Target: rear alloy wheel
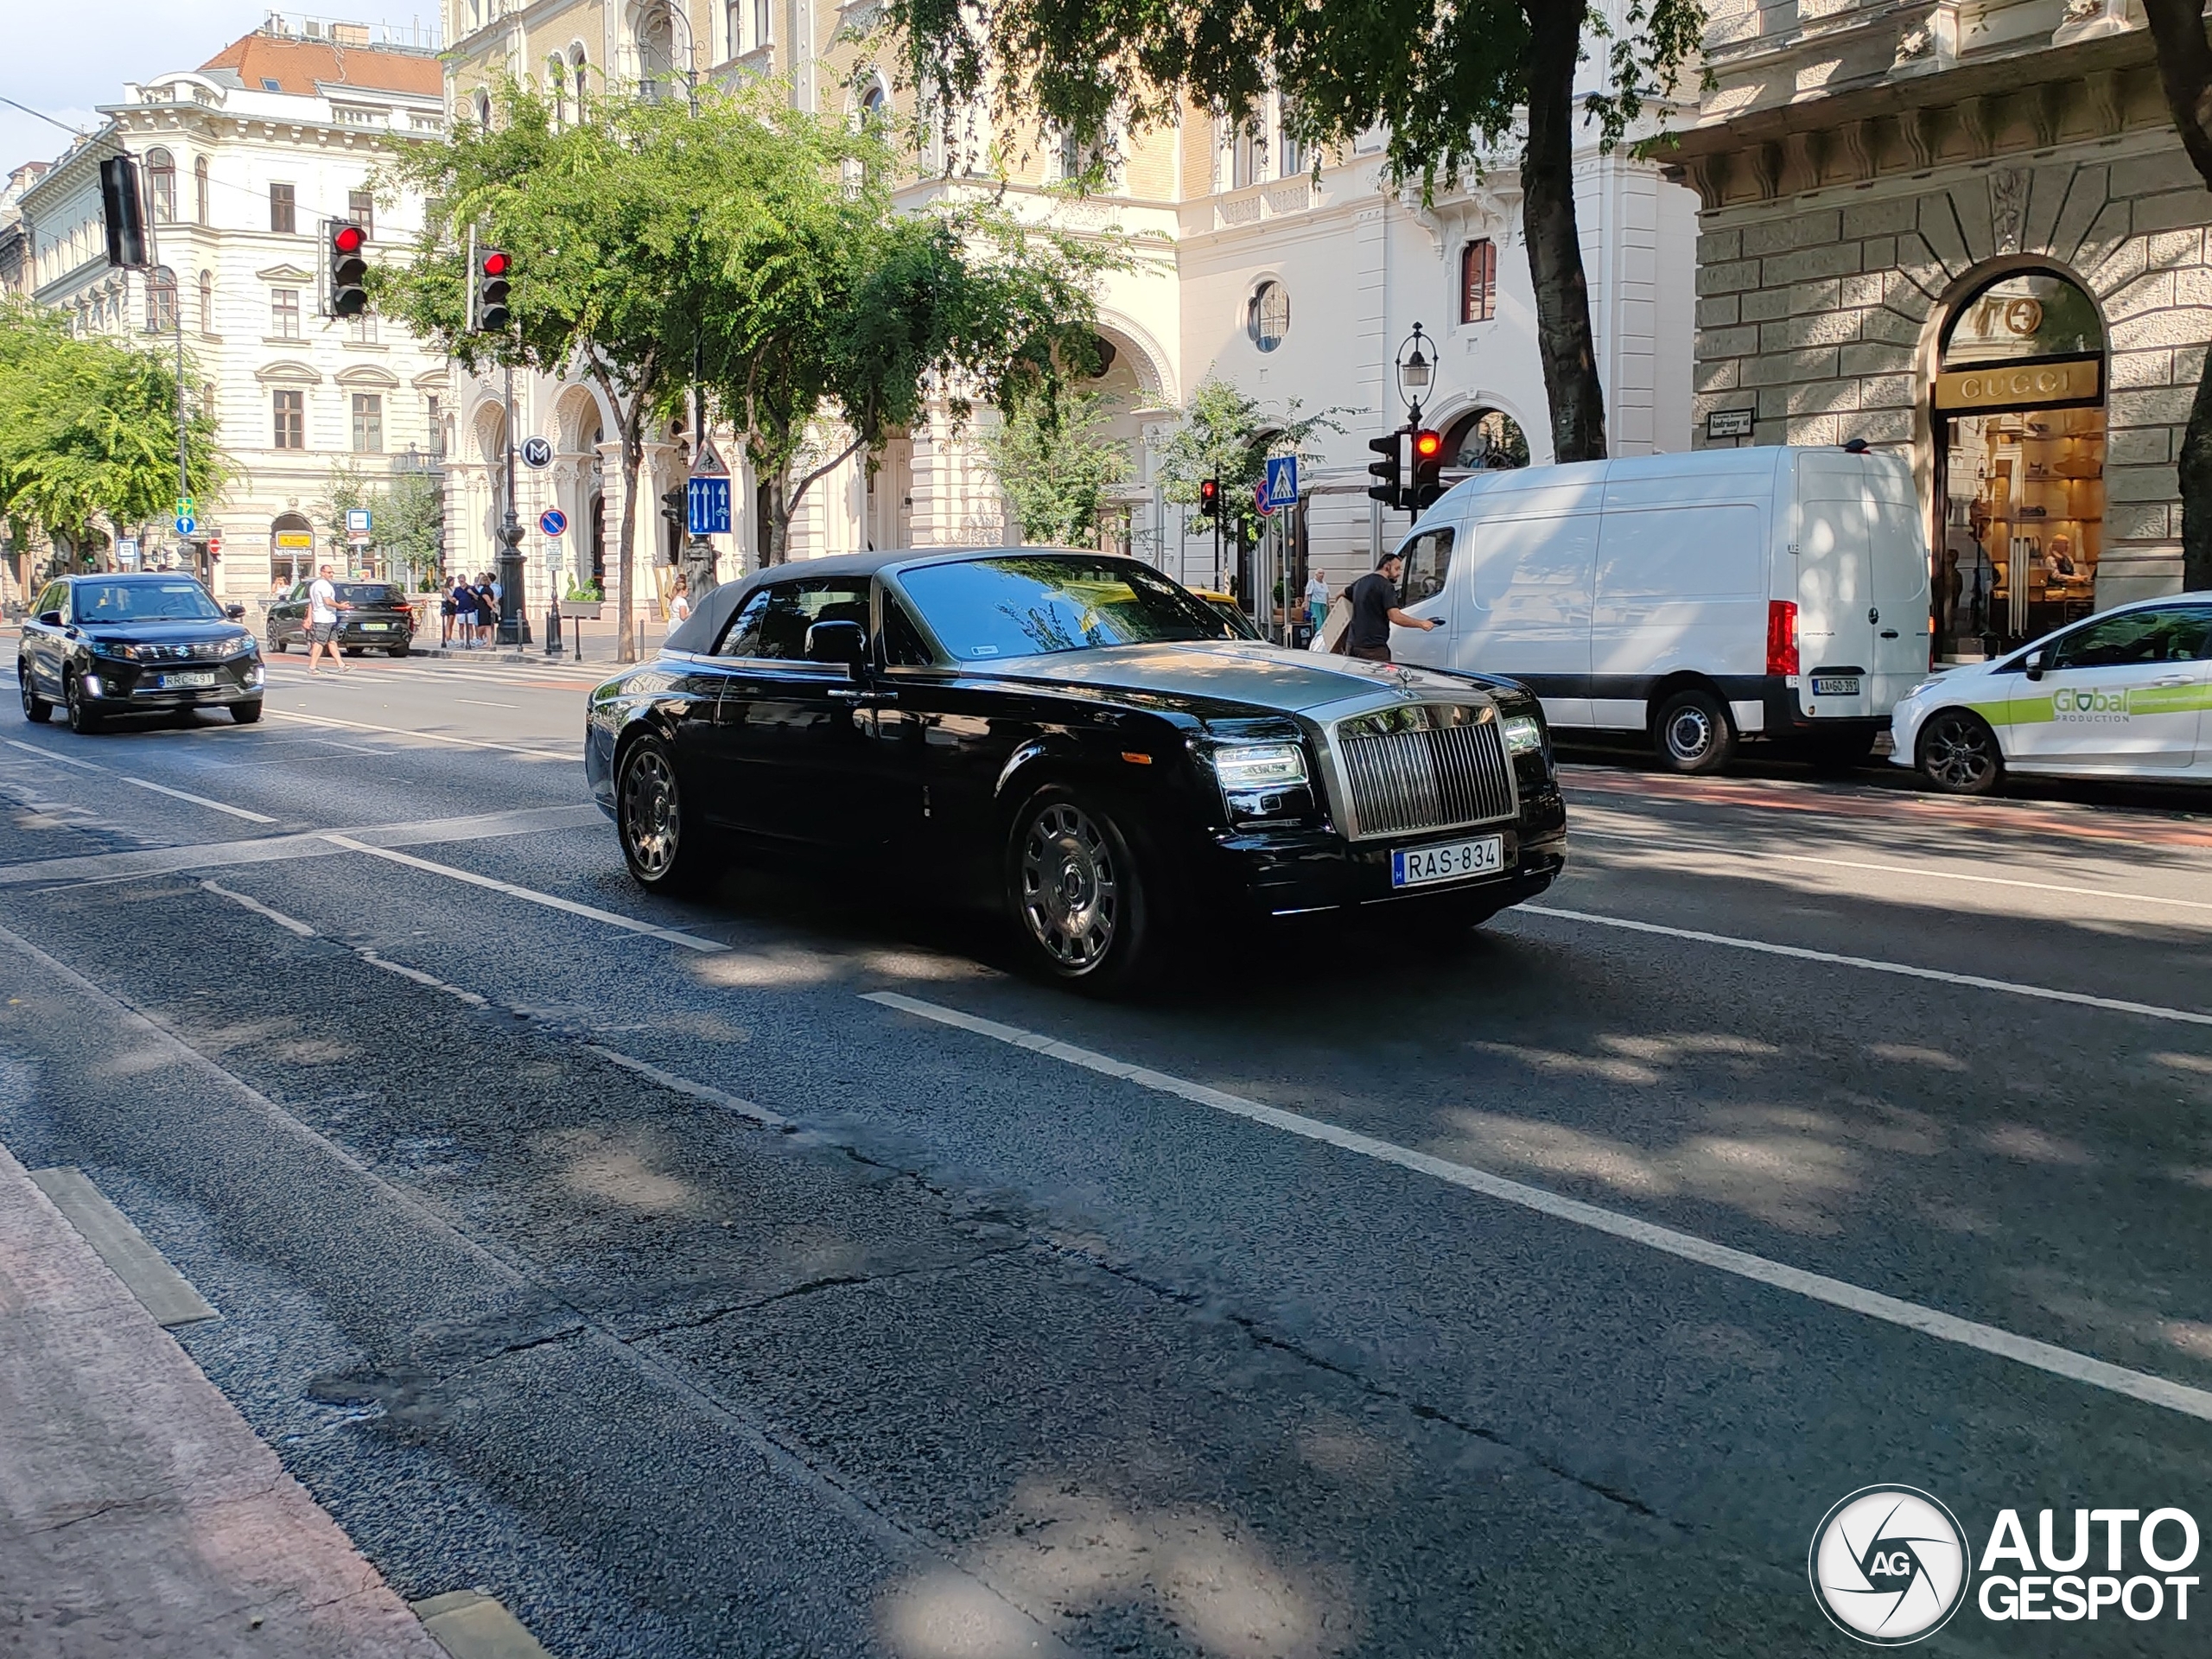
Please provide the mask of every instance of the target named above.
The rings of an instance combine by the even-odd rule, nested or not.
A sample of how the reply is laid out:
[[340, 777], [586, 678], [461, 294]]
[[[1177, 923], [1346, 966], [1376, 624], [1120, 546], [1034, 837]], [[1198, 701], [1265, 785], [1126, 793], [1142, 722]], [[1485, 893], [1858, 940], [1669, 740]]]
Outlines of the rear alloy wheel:
[[687, 819], [681, 787], [671, 753], [659, 737], [650, 735], [639, 738], [625, 752], [617, 774], [616, 817], [619, 836], [629, 870], [641, 886], [658, 893], [692, 891], [705, 881], [709, 853], [703, 827]]
[[1007, 855], [1007, 899], [1029, 960], [1058, 979], [1088, 990], [1111, 991], [1128, 984], [1149, 952], [1152, 929], [1144, 878], [1126, 836], [1102, 806], [1061, 786], [1051, 786], [1033, 796], [1016, 817]]
[[289, 648], [288, 641], [273, 625], [269, 629], [267, 643], [270, 654], [285, 654]]
[[104, 723], [102, 718], [89, 708], [82, 690], [81, 677], [72, 673], [65, 678], [64, 692], [69, 727], [72, 731], [80, 735], [92, 734], [100, 730]]
[[264, 709], [264, 702], [257, 699], [231, 704], [229, 712], [234, 723], [242, 725], [255, 723], [262, 719]]
[[1662, 706], [1653, 727], [1658, 756], [1669, 771], [1684, 774], [1701, 774], [1720, 770], [1732, 756], [1737, 737], [1728, 712], [1717, 697], [1702, 689], [1688, 688], [1673, 694]]
[[29, 671], [27, 665], [19, 664], [19, 689], [23, 715], [28, 722], [42, 725], [49, 721], [53, 709], [53, 705], [35, 694], [32, 689]]
[[1959, 795], [1985, 795], [1993, 791], [2002, 779], [2004, 766], [2001, 750], [1991, 728], [1977, 715], [1961, 709], [1941, 709], [1929, 720], [1920, 737], [1917, 753], [1918, 769], [1932, 787], [1943, 792]]

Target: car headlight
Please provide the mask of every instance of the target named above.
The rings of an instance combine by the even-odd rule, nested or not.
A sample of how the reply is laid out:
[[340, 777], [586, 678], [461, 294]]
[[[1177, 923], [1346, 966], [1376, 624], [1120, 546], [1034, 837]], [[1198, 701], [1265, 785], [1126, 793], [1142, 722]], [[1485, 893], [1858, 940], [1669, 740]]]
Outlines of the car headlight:
[[1543, 744], [1543, 733], [1540, 721], [1531, 715], [1510, 715], [1501, 720], [1500, 728], [1508, 752], [1516, 754], [1540, 751]]
[[226, 655], [232, 658], [253, 654], [257, 647], [257, 642], [251, 635], [242, 635], [231, 642]]
[[1224, 791], [1244, 791], [1288, 787], [1305, 784], [1308, 778], [1303, 747], [1294, 742], [1232, 745], [1212, 750], [1210, 760]]
[[1901, 701], [1909, 701], [1933, 690], [1941, 683], [1938, 677], [1930, 677], [1917, 683], [1910, 689]]
[[96, 639], [92, 641], [90, 648], [94, 655], [124, 660], [137, 660], [138, 653], [135, 647], [126, 643]]

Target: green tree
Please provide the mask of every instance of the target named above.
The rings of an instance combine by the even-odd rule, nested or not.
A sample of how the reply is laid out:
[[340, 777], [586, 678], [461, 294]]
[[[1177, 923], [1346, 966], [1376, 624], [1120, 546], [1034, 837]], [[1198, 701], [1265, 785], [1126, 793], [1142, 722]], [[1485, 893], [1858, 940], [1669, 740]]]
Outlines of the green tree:
[[1350, 411], [1334, 407], [1301, 416], [1300, 400], [1289, 399], [1279, 415], [1225, 381], [1210, 377], [1195, 391], [1162, 446], [1159, 476], [1166, 499], [1189, 505], [1198, 502], [1201, 481], [1210, 478], [1220, 481], [1224, 527], [1241, 541], [1255, 540], [1261, 525], [1254, 495], [1270, 457], [1296, 454], [1303, 465], [1319, 464], [1319, 456], [1307, 448], [1316, 432], [1344, 430], [1336, 416]]
[[1050, 404], [1039, 398], [1018, 403], [998, 426], [980, 430], [978, 441], [1002, 493], [1012, 502], [1027, 543], [1084, 547], [1095, 543], [1103, 491], [1129, 476], [1132, 461], [1124, 445], [1103, 433], [1117, 402], [1109, 394], [1088, 391], [1066, 396]]
[[[177, 388], [174, 362], [166, 353], [143, 350], [103, 334], [74, 335], [61, 314], [13, 302], [0, 304], [0, 514], [17, 525], [21, 540], [37, 535], [73, 556], [86, 545], [102, 519], [111, 537], [168, 517], [178, 490]], [[221, 487], [225, 473], [212, 414], [203, 408], [189, 415], [185, 433], [190, 493], [211, 503]]]
[[[939, 119], [988, 96], [1002, 126], [1027, 130], [1041, 118], [1067, 130], [1081, 147], [1100, 145], [1117, 122], [1132, 130], [1175, 121], [1190, 104], [1249, 125], [1269, 93], [1282, 93], [1291, 131], [1321, 152], [1382, 125], [1395, 177], [1428, 193], [1473, 173], [1518, 135], [1523, 213], [1555, 454], [1561, 461], [1604, 457], [1605, 425], [1573, 196], [1572, 155], [1579, 117], [1594, 118], [1608, 147], [1637, 119], [1649, 94], [1677, 86], [1702, 44], [1703, 0], [1629, 0], [1617, 34], [1599, 7], [1571, 0], [1001, 0], [979, 10], [965, 0], [888, 0], [888, 19], [903, 37], [909, 80], [926, 91]], [[1606, 90], [1576, 104], [1574, 77], [1592, 41], [1605, 54]]]
[[313, 516], [333, 554], [343, 555], [349, 541], [346, 514], [353, 508], [367, 508], [371, 513], [371, 547], [383, 552], [394, 579], [414, 582], [435, 569], [442, 540], [443, 510], [442, 484], [435, 474], [423, 471], [398, 472], [374, 483], [350, 462], [334, 463], [322, 496], [312, 506]]

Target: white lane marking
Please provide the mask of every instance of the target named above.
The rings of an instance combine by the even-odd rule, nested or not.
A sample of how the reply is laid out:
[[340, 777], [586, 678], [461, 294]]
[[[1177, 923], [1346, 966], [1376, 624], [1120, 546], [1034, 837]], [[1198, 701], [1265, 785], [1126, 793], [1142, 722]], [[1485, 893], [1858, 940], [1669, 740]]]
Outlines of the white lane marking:
[[447, 994], [480, 1009], [489, 1006], [487, 1000], [480, 995], [444, 982], [423, 970], [382, 957], [368, 947], [356, 946], [353, 950], [365, 963], [407, 979], [419, 985]]
[[1762, 954], [1993, 991], [2033, 999], [2126, 1013], [2178, 1023], [2212, 1027], [2212, 1014], [2139, 1002], [1909, 964], [1693, 930], [1548, 906], [1525, 904], [1518, 907], [1521, 912]]
[[15, 740], [5, 740], [9, 747], [35, 756], [41, 760], [81, 770], [100, 773], [108, 773], [108, 768], [92, 763], [71, 758], [36, 746]]
[[2212, 912], [2212, 902], [1965, 873], [1945, 868], [1898, 866], [1760, 850], [1751, 855], [1713, 843], [1675, 842], [1628, 832], [1577, 828], [1572, 832], [1574, 836], [1635, 842], [1669, 849], [1709, 854], [1726, 857], [1738, 865], [1770, 860], [1856, 871], [1912, 876], [1931, 882], [1955, 881], [2056, 893], [2069, 896], [2101, 898], [2157, 907], [2175, 907]]
[[343, 834], [325, 833], [321, 838], [346, 849], [503, 893], [507, 896], [596, 920], [620, 929], [658, 938], [701, 952], [721, 952], [730, 949], [727, 944], [486, 876], [463, 869], [362, 842]]
[[135, 786], [224, 813], [247, 821], [263, 823], [276, 823], [278, 820], [274, 817], [219, 802], [164, 785], [139, 778], [125, 777], [121, 780]]
[[1739, 1277], [2210, 1422], [2212, 1393], [2111, 1363], [2067, 1349], [1925, 1306], [1415, 1150], [1007, 1025], [893, 992], [864, 993], [866, 1000], [1416, 1173], [1516, 1205]]
[[248, 895], [223, 887], [211, 880], [202, 880], [199, 885], [207, 892], [229, 899], [302, 938], [318, 938], [317, 931], [309, 925], [279, 912]]
[[413, 740], [431, 741], [482, 750], [510, 753], [540, 760], [579, 761], [579, 755], [401, 728], [365, 722], [271, 709], [268, 713], [274, 718], [327, 727], [377, 733]]
[[585, 1043], [585, 1050], [643, 1077], [675, 1093], [707, 1102], [770, 1128], [790, 1131], [797, 1127], [791, 1118], [714, 1087], [667, 1071], [647, 1062], [594, 1043]]
[[454, 697], [448, 700], [454, 702], [467, 705], [511, 710], [516, 709], [520, 706], [481, 700]]

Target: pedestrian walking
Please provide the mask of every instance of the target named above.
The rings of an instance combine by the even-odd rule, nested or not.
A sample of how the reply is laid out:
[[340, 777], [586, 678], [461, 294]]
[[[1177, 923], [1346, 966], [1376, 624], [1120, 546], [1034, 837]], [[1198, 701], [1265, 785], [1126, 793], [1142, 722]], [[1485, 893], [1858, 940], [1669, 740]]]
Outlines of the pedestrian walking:
[[1304, 588], [1305, 611], [1305, 634], [1298, 642], [1301, 645], [1310, 645], [1312, 640], [1319, 635], [1325, 618], [1329, 598], [1328, 585], [1317, 567], [1312, 570]]
[[312, 677], [321, 673], [317, 665], [319, 654], [326, 650], [333, 664], [340, 674], [351, 672], [343, 661], [337, 640], [339, 619], [333, 578], [334, 566], [323, 564], [308, 590], [308, 673]]
[[1395, 550], [1384, 554], [1376, 570], [1352, 584], [1346, 595], [1351, 606], [1351, 621], [1344, 637], [1344, 652], [1358, 659], [1387, 663], [1393, 661], [1389, 646], [1389, 630], [1392, 624], [1428, 632], [1442, 625], [1439, 620], [1417, 617], [1398, 607], [1403, 557]]

